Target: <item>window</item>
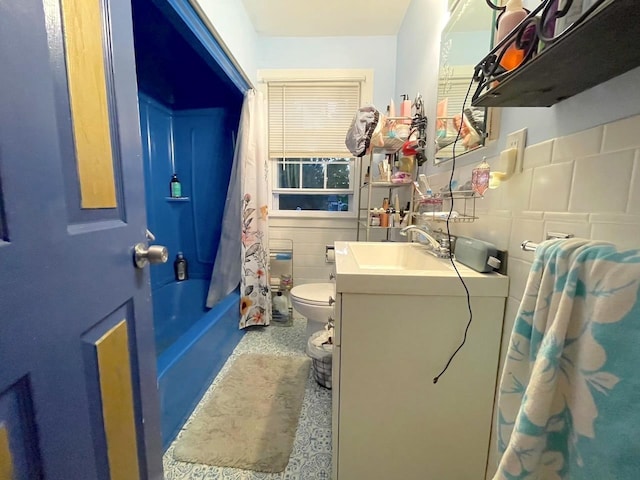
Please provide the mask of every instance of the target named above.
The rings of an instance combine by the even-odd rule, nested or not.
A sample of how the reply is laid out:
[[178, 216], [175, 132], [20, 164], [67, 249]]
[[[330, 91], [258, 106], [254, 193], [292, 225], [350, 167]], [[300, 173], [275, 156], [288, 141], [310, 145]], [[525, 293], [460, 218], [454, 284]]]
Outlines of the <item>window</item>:
[[357, 209], [355, 161], [344, 144], [345, 135], [359, 106], [370, 101], [369, 87], [364, 87], [371, 71], [360, 71], [350, 76], [343, 73], [338, 79], [335, 71], [317, 71], [295, 72], [297, 79], [280, 71], [271, 71], [269, 75], [261, 75], [267, 86], [269, 133], [269, 154], [272, 161], [271, 176], [272, 212], [287, 215], [317, 216], [342, 214], [353, 215]]
[[272, 190], [277, 199], [278, 210], [292, 211], [350, 211], [352, 206], [353, 188], [353, 162], [351, 158], [326, 158], [276, 158], [274, 166], [276, 181]]

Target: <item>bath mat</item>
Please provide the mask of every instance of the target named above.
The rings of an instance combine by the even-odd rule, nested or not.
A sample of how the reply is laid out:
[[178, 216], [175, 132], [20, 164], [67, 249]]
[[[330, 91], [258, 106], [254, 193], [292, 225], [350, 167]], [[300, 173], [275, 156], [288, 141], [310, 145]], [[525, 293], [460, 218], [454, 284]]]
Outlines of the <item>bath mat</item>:
[[272, 473], [285, 471], [292, 450], [310, 367], [310, 358], [296, 356], [279, 356], [255, 354], [239, 355], [228, 372], [183, 432], [174, 449], [175, 460], [216, 466], [237, 468]]

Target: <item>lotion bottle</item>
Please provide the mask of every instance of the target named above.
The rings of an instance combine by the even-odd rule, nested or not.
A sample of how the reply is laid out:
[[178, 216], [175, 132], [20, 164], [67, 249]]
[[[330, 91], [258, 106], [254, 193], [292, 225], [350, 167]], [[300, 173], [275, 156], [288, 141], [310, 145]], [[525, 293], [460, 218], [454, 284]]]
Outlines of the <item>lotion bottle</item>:
[[[528, 14], [523, 5], [522, 0], [508, 0], [505, 11], [500, 17], [498, 21], [498, 28], [496, 38], [496, 44], [502, 41]], [[503, 52], [500, 62], [501, 66], [508, 70], [512, 70], [518, 67], [524, 60], [525, 50], [517, 48], [515, 39], [506, 46], [502, 48]], [[523, 41], [525, 40], [523, 35]]]

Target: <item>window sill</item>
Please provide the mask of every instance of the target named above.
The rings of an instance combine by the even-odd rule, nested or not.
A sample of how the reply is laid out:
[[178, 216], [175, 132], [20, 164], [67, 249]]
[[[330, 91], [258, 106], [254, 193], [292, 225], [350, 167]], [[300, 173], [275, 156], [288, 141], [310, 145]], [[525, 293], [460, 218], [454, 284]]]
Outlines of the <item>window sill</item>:
[[329, 219], [347, 219], [354, 220], [358, 217], [356, 212], [323, 211], [285, 211], [277, 210], [275, 211], [269, 211], [269, 217], [274, 218], [286, 218], [309, 219], [316, 219], [320, 218]]

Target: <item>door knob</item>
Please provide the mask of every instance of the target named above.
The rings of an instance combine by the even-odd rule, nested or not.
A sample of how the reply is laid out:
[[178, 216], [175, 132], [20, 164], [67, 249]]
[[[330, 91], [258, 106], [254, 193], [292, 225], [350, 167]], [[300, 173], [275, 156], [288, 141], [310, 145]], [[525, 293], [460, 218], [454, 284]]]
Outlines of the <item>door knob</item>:
[[152, 245], [147, 247], [144, 243], [137, 243], [134, 248], [134, 261], [137, 268], [144, 268], [149, 263], [151, 264], [166, 263], [169, 255], [168, 250], [165, 246], [157, 245]]

